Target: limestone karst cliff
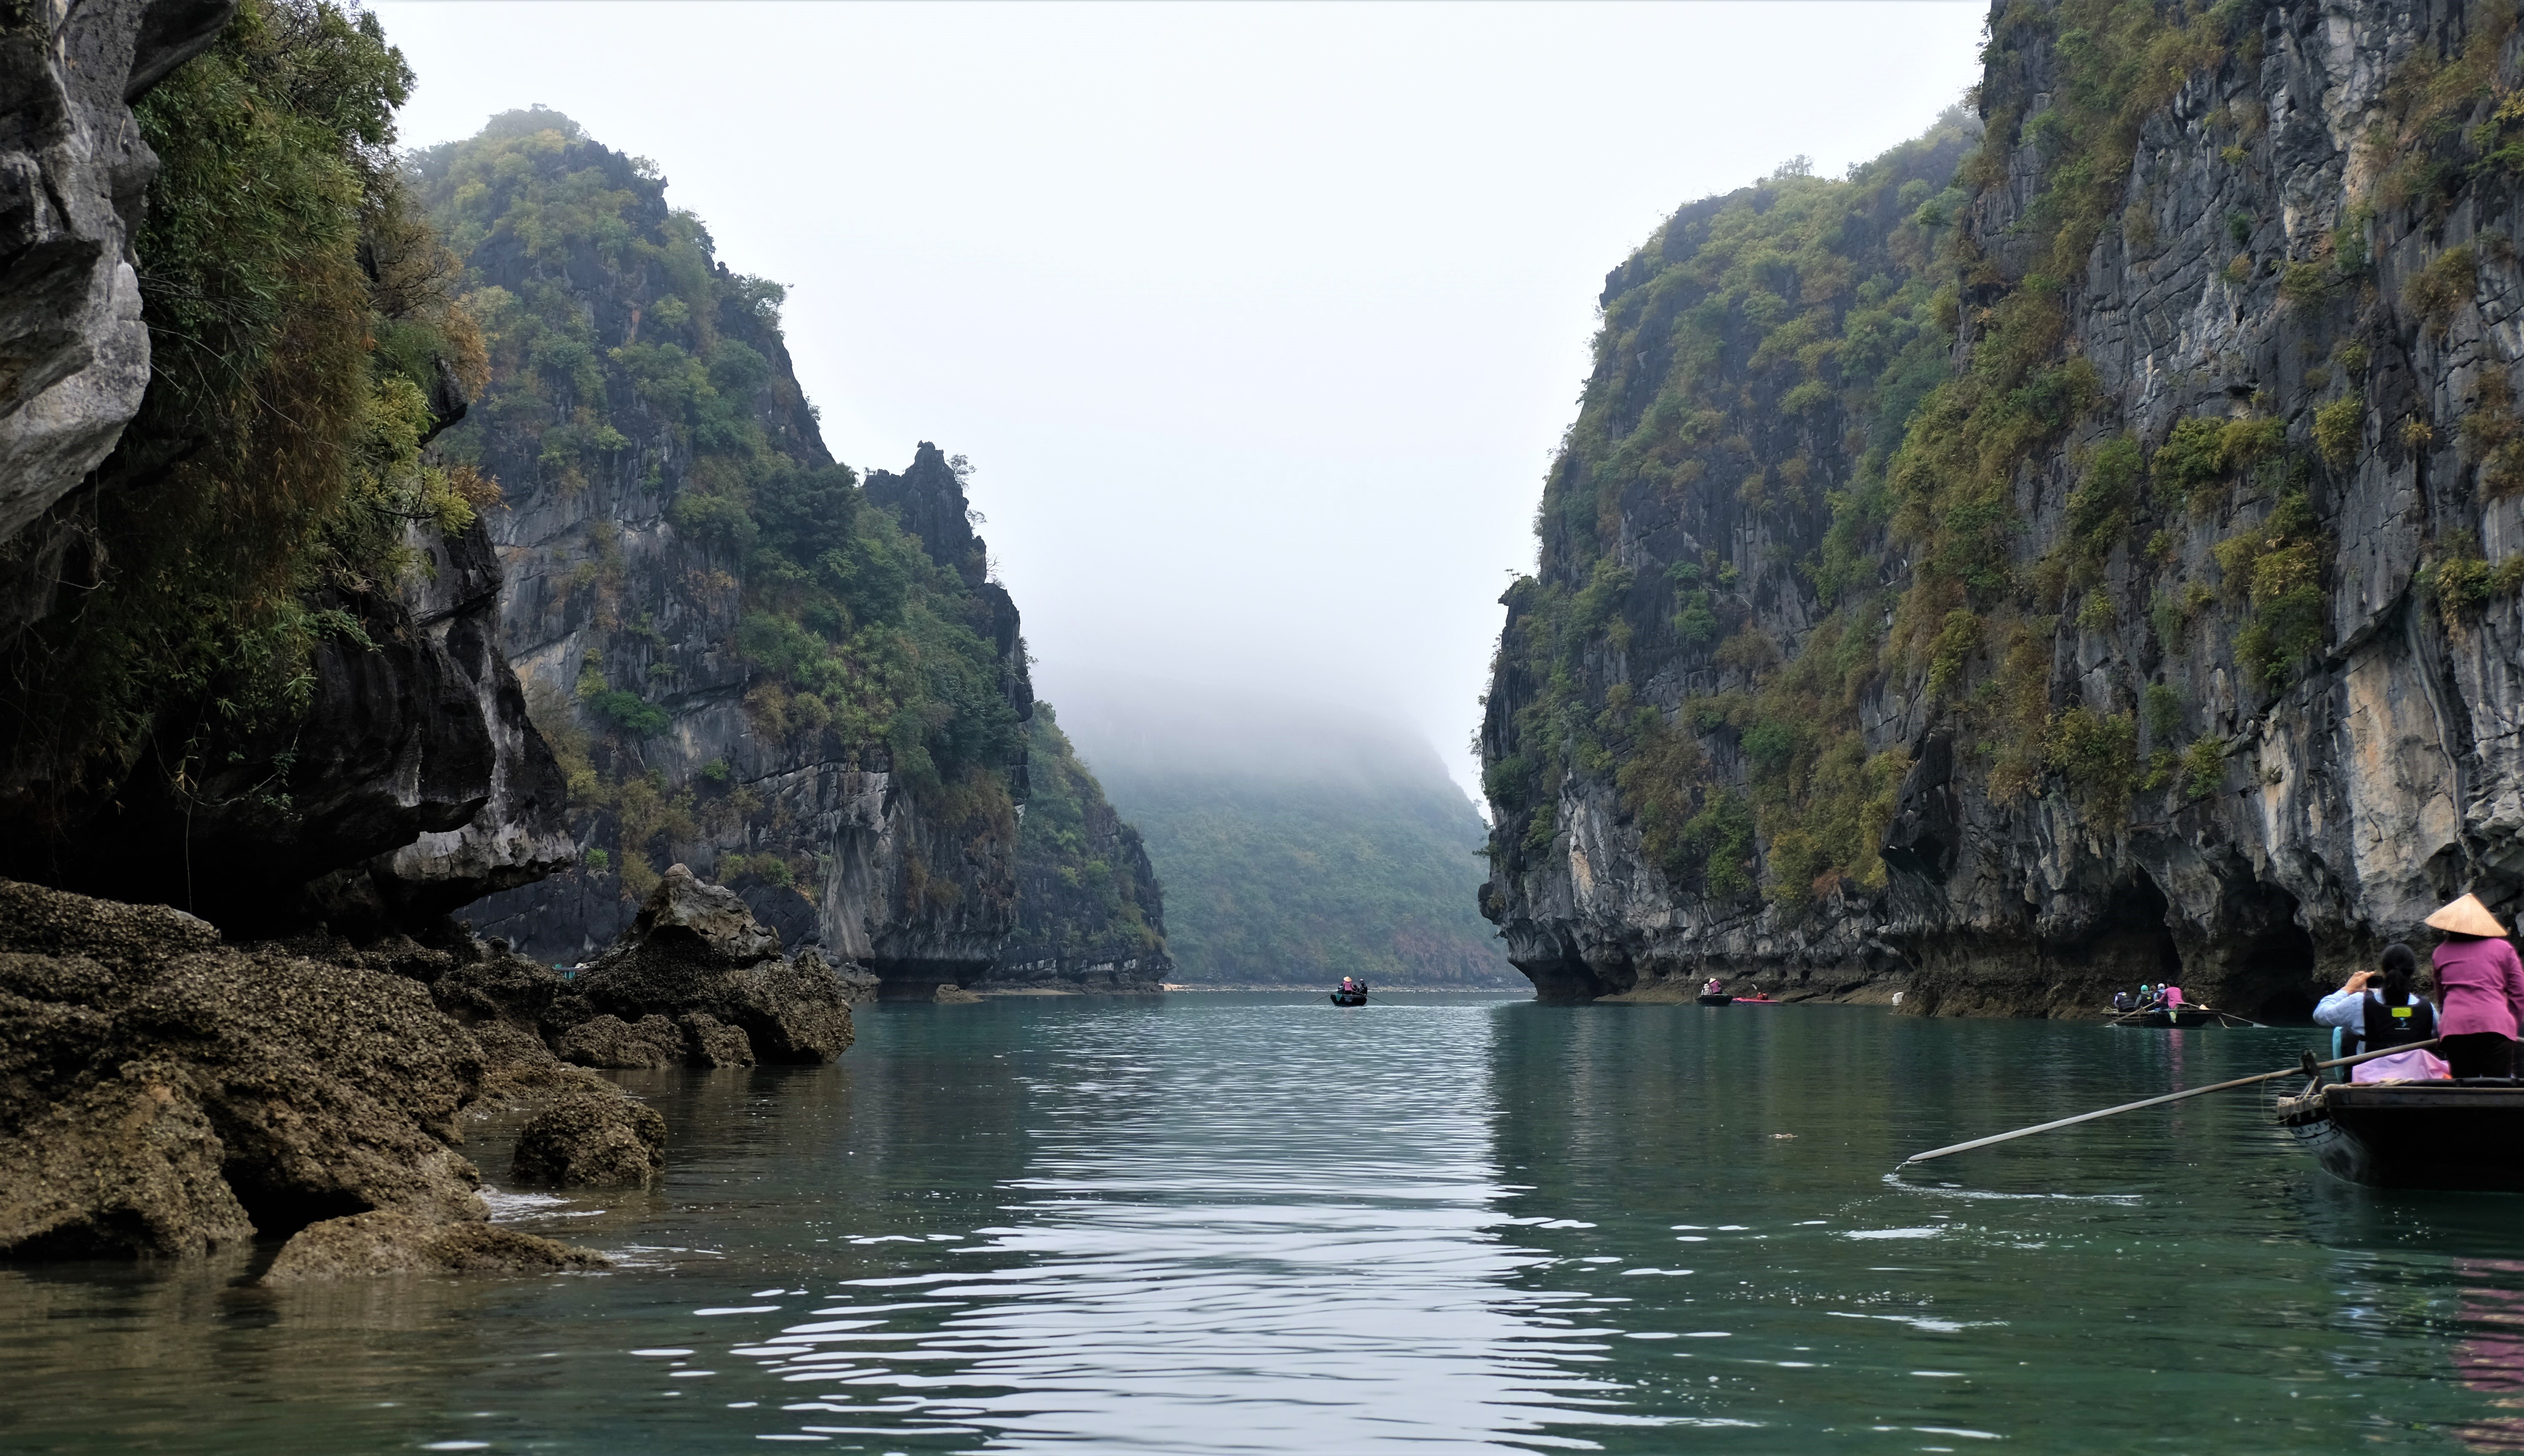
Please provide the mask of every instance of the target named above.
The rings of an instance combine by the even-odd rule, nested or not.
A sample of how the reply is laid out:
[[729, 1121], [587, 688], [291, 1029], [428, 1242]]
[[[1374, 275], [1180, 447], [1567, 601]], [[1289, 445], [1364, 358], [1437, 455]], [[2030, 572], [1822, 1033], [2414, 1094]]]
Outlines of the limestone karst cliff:
[[788, 943], [867, 967], [896, 994], [917, 995], [987, 973], [1017, 921], [1016, 843], [1033, 700], [1017, 607], [995, 580], [963, 487], [964, 462], [923, 441], [904, 470], [858, 473], [831, 459], [792, 369], [779, 324], [780, 287], [728, 269], [700, 221], [669, 207], [654, 168], [600, 145], [557, 113], [533, 110], [497, 119], [481, 136], [420, 154], [413, 174], [440, 229], [466, 262], [465, 301], [485, 328], [491, 377], [481, 405], [439, 445], [445, 457], [502, 481], [507, 509], [489, 522], [509, 580], [500, 605], [500, 642], [566, 765], [578, 868], [483, 900], [467, 912], [474, 925], [550, 960], [576, 959], [614, 939], [668, 862], [689, 862], [732, 888]]
[[[150, 350], [133, 245], [146, 191], [160, 165], [129, 109], [159, 81], [209, 45], [235, 10], [235, 0], [151, 0], [110, 5], [17, 7], [0, 20], [0, 97], [7, 98], [0, 127], [0, 269], [8, 280], [0, 326], [0, 542], [16, 537], [103, 461], [139, 407], [149, 378]], [[16, 548], [26, 555], [57, 555], [70, 547], [69, 532], [57, 528]], [[13, 594], [0, 607], [0, 631], [12, 630], [25, 608]]]
[[1909, 988], [1908, 1010], [2072, 1014], [2119, 985], [2177, 974], [2200, 996], [2253, 1012], [2300, 1010], [2321, 981], [2465, 886], [2510, 911], [2524, 887], [2524, 762], [2517, 750], [2524, 421], [2515, 402], [2523, 119], [2514, 5], [2427, 0], [2181, 8], [2130, 0], [2012, 0], [1994, 9], [1977, 110], [1840, 180], [1786, 173], [1686, 208], [1607, 280], [1595, 371], [1543, 497], [1539, 573], [1514, 586], [1481, 740], [1496, 823], [1483, 906], [1546, 995], [1658, 995], [1711, 970], [1825, 994]]
[[1017, 862], [1018, 923], [995, 965], [977, 984], [986, 988], [1069, 989], [1139, 993], [1160, 990], [1175, 972], [1167, 946], [1160, 887], [1139, 830], [1123, 820], [1059, 726], [1051, 704], [1038, 703], [1030, 725], [1029, 799], [1020, 831]]
[[479, 337], [447, 289], [453, 262], [417, 220], [389, 150], [411, 75], [374, 20], [312, 0], [122, 3], [21, 8], [0, 28], [16, 129], [0, 136], [0, 170], [20, 180], [0, 277], [9, 391], [0, 401], [0, 873], [126, 899], [166, 901], [256, 934], [329, 917], [348, 927], [433, 914], [567, 861], [558, 771], [488, 631], [500, 581], [481, 523], [497, 490], [424, 456], [432, 437], [464, 413], [477, 373]]

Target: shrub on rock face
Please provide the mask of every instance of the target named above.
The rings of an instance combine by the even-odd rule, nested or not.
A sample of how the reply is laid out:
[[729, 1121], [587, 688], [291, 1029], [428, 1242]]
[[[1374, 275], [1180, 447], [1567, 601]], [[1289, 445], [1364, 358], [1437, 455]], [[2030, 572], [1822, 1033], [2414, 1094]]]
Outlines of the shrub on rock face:
[[661, 1170], [665, 1136], [664, 1120], [654, 1109], [613, 1092], [589, 1091], [564, 1094], [539, 1113], [521, 1133], [512, 1157], [511, 1176], [519, 1182], [553, 1187], [648, 1188]]

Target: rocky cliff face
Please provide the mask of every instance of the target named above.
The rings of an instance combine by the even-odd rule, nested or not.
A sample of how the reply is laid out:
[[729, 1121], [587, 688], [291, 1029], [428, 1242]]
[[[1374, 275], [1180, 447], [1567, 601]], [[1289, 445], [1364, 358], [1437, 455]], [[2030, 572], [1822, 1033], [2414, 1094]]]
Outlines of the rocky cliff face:
[[[138, 131], [129, 104], [209, 43], [235, 11], [235, 0], [132, 0], [83, 5], [42, 0], [0, 17], [0, 542], [16, 536], [99, 465], [139, 409], [149, 376], [150, 351], [131, 241], [158, 160]], [[70, 542], [66, 532], [50, 532], [18, 550], [55, 558]], [[0, 633], [24, 617], [0, 606]]]
[[[501, 574], [475, 512], [420, 452], [468, 407], [458, 364], [471, 330], [444, 295], [438, 249], [375, 161], [410, 74], [374, 24], [301, 1], [234, 4], [234, 0], [117, 0], [15, 8], [0, 29], [0, 873], [122, 898], [165, 901], [255, 935], [327, 919], [361, 932], [426, 921], [473, 897], [568, 863], [558, 765], [533, 727], [492, 632]], [[232, 181], [238, 167], [285, 174], [242, 204]]]
[[982, 987], [1131, 993], [1159, 992], [1175, 972], [1167, 947], [1160, 887], [1139, 831], [1123, 820], [1060, 728], [1049, 704], [1038, 704], [1030, 727], [1029, 773], [1031, 791], [1021, 829], [1016, 868], [1018, 922], [995, 966], [977, 984]]
[[2514, 7], [2395, 0], [2187, 13], [2142, 3], [2020, 3], [1994, 12], [1978, 151], [1956, 169], [1953, 125], [1836, 183], [1793, 175], [1687, 209], [1608, 281], [1596, 377], [1545, 493], [1541, 572], [1515, 587], [1482, 740], [1498, 825], [1483, 906], [1547, 995], [1653, 995], [1715, 969], [1823, 993], [1910, 987], [1910, 1010], [2066, 1014], [2094, 1007], [2113, 985], [2176, 975], [2199, 996], [2254, 1012], [2300, 1010], [2322, 981], [2466, 886], [2510, 911], [2524, 891], [2524, 768], [2515, 752], [2524, 424], [2515, 408], [2519, 119]]
[[475, 926], [551, 960], [578, 960], [621, 933], [666, 862], [687, 861], [733, 888], [786, 943], [863, 964], [905, 995], [970, 979], [991, 964], [1014, 921], [1016, 805], [1025, 792], [1022, 723], [1032, 704], [1017, 609], [994, 581], [954, 464], [925, 442], [907, 470], [858, 478], [831, 459], [792, 371], [778, 324], [779, 289], [719, 265], [699, 222], [666, 207], [661, 178], [546, 111], [505, 117], [481, 137], [423, 157], [416, 183], [466, 263], [468, 295], [489, 336], [493, 377], [483, 406], [444, 448], [502, 482], [509, 507], [491, 525], [508, 576], [498, 632], [537, 718], [562, 748], [583, 861], [579, 872], [487, 898], [470, 912]]
[[[424, 924], [489, 892], [534, 880], [571, 863], [560, 774], [492, 636], [501, 576], [480, 520], [456, 536], [415, 525], [410, 547], [422, 561], [401, 583], [318, 594], [316, 605], [358, 624], [359, 630], [318, 644], [306, 665], [309, 689], [303, 709], [233, 728], [202, 705], [160, 726], [140, 770], [122, 782], [119, 797], [56, 834], [15, 842], [0, 857], [9, 870], [65, 887], [185, 907], [242, 935], [274, 934], [320, 919], [351, 935]], [[211, 764], [183, 780], [156, 770], [212, 742]]]

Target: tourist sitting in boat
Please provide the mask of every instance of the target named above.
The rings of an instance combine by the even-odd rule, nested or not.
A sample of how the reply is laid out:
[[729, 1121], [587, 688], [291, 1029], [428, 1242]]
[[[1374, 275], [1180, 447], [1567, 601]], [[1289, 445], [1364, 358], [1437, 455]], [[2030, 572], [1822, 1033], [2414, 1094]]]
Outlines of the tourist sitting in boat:
[[[2437, 1007], [2416, 993], [2416, 957], [2409, 946], [2395, 942], [2382, 952], [2379, 971], [2358, 971], [2315, 1007], [2314, 1023], [2342, 1030], [2335, 1056], [2346, 1056], [2432, 1040], [2440, 1033]], [[2443, 1079], [2451, 1075], [2448, 1063], [2427, 1050], [2417, 1049], [2378, 1058], [2350, 1068], [2351, 1081], [2361, 1083]]]
[[1723, 994], [1724, 988], [1723, 981], [1719, 978], [1713, 976], [1705, 984], [1702, 990], [1703, 995], [1715, 995]]
[[2111, 1000], [2111, 1009], [2117, 1014], [2124, 1014], [2132, 1009], [2132, 998], [2129, 993], [2115, 992]]
[[2455, 1078], [2513, 1077], [2518, 1019], [2524, 1019], [2524, 961], [2505, 938], [2505, 929], [2475, 896], [2467, 893], [2428, 917], [2425, 924], [2446, 934], [2432, 956], [2444, 1000], [2442, 1053]]

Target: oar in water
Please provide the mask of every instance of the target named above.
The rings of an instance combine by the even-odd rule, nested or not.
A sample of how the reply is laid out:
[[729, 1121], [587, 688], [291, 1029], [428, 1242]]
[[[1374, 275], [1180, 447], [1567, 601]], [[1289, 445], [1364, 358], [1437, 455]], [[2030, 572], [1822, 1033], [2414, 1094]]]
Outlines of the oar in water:
[[2423, 1042], [2392, 1046], [2326, 1061], [2314, 1061], [2308, 1051], [2299, 1066], [2177, 1092], [1935, 1149], [1906, 1158], [1900, 1166], [1906, 1166], [2123, 1113], [2287, 1077], [2311, 1075], [2321, 1070], [2351, 1065], [2401, 1052], [2438, 1045], [2438, 1038]]

